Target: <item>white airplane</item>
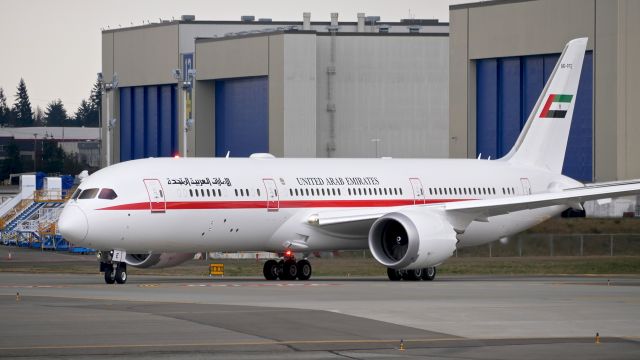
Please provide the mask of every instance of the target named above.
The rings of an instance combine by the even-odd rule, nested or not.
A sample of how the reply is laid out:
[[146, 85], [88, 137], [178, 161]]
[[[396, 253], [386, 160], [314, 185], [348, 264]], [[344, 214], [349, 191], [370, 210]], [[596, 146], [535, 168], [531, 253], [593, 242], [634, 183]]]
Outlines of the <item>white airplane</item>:
[[268, 154], [255, 154], [248, 158], [154, 158], [128, 161], [105, 168], [84, 179], [63, 210], [58, 223], [61, 234], [71, 242], [100, 250], [100, 267], [107, 283], [124, 283], [127, 279], [126, 267], [165, 267], [178, 265], [202, 251], [265, 251], [281, 254], [281, 261], [269, 260], [264, 263], [264, 278], [271, 280], [309, 279], [313, 268], [307, 259], [296, 260], [294, 254], [329, 250], [370, 249], [376, 260], [387, 267], [390, 280], [433, 280], [437, 266], [453, 255], [456, 248], [483, 244], [515, 234], [550, 218], [569, 208], [581, 209], [583, 201], [636, 194], [640, 192], [640, 180], [585, 185], [561, 174], [587, 38], [571, 40], [566, 46], [514, 147], [500, 160], [458, 159], [278, 159]]

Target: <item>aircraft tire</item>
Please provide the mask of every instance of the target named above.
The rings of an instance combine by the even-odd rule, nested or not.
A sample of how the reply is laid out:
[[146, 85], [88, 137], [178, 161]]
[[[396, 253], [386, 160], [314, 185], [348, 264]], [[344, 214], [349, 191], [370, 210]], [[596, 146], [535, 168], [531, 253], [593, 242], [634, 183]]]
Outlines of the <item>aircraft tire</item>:
[[436, 267], [427, 267], [429, 268], [422, 269], [422, 279], [426, 281], [432, 281], [435, 279], [436, 275], [437, 272]]
[[126, 270], [126, 265], [124, 264], [119, 264], [116, 269], [115, 276], [115, 280], [118, 284], [122, 284], [126, 283], [128, 276]]
[[387, 274], [390, 281], [398, 281], [402, 279], [402, 276], [400, 271], [392, 268], [387, 268]]
[[278, 277], [278, 262], [275, 260], [271, 259], [271, 260], [266, 261], [263, 268], [263, 274], [266, 280], [276, 280]]
[[402, 279], [408, 281], [416, 281], [421, 280], [422, 274], [422, 269], [416, 269], [414, 270], [406, 270], [402, 275]]
[[283, 265], [282, 266], [282, 271], [280, 274], [280, 279], [283, 280], [295, 280], [298, 274], [298, 271], [297, 266], [295, 260], [291, 259], [284, 261]]
[[112, 268], [108, 268], [110, 269], [105, 269], [104, 274], [105, 283], [108, 284], [114, 284], [115, 282], [115, 276], [114, 272]]
[[308, 260], [304, 259], [299, 261], [298, 261], [296, 265], [297, 267], [297, 276], [299, 280], [308, 280], [311, 276], [312, 272], [312, 268], [310, 263]]

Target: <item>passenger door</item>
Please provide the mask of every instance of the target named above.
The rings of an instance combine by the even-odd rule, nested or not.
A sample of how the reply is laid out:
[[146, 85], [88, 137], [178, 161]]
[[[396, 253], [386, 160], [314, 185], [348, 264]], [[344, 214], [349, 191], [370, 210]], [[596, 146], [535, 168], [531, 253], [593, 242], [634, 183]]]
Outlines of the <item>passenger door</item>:
[[165, 195], [161, 184], [158, 179], [143, 179], [148, 194], [151, 212], [166, 212], [166, 204]]
[[277, 186], [275, 182], [272, 178], [267, 178], [263, 179], [264, 186], [265, 186], [267, 210], [270, 211], [279, 211], [279, 196]]
[[423, 187], [420, 179], [418, 178], [411, 178], [409, 179], [411, 184], [414, 196], [414, 204], [424, 204], [425, 202], [425, 195]]

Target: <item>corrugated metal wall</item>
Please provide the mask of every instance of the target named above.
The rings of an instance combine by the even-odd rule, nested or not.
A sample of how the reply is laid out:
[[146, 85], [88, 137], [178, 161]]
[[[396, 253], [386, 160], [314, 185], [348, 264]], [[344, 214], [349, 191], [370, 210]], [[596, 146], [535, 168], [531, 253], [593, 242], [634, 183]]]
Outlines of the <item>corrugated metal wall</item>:
[[229, 150], [231, 157], [246, 157], [253, 153], [269, 151], [268, 76], [259, 77], [251, 77], [220, 80], [215, 80], [215, 156], [225, 156]]
[[[559, 57], [559, 53], [547, 55], [482, 59], [476, 61], [477, 97], [477, 153], [484, 157], [499, 158], [505, 155], [512, 147], [538, 98]], [[584, 181], [593, 181], [593, 122], [592, 118], [593, 90], [593, 61], [592, 52], [588, 51], [585, 56], [565, 159], [563, 170], [563, 174]]]
[[175, 85], [159, 85], [154, 86], [124, 87], [120, 89], [120, 117], [119, 121], [120, 131], [120, 161], [151, 157], [169, 157], [178, 152], [178, 109]]

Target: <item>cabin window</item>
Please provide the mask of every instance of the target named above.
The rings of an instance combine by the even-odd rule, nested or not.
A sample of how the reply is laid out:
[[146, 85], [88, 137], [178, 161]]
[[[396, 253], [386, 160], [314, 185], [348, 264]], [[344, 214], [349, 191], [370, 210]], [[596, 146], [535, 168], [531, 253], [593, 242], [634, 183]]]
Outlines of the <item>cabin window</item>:
[[341, 191], [338, 187], [337, 192], [339, 197], [341, 195]]
[[258, 189], [256, 189], [257, 196], [260, 196], [260, 190]]
[[358, 188], [358, 194], [361, 195], [362, 195], [362, 189], [360, 188]]
[[99, 199], [113, 200], [113, 199], [117, 198], [117, 195], [113, 189], [105, 188], [103, 188], [100, 192], [98, 196]]
[[78, 198], [81, 199], [91, 199], [95, 198], [98, 193], [99, 188], [89, 188], [91, 189], [86, 189], [80, 194]]
[[235, 195], [237, 198], [238, 194], [238, 189], [234, 189]]
[[218, 194], [221, 198], [222, 194], [221, 196], [221, 191], [222, 190], [218, 189]]

